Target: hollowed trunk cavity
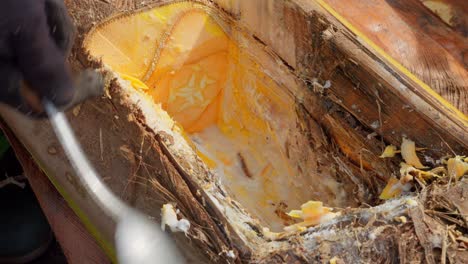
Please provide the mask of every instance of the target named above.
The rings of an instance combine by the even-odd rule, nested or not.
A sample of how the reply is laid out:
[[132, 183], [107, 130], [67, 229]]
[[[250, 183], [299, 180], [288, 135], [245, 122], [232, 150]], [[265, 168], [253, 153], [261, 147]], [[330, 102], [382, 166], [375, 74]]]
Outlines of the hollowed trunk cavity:
[[321, 147], [322, 129], [310, 125], [310, 116], [299, 111], [300, 92], [299, 83], [291, 73], [282, 69], [272, 56], [266, 52], [261, 44], [254, 41], [240, 29], [201, 5], [185, 3], [178, 3], [147, 10], [128, 16], [120, 16], [96, 28], [87, 38], [86, 45], [92, 56], [99, 58], [122, 78], [129, 81], [135, 89], [145, 94], [147, 99], [159, 104], [183, 129], [186, 139], [192, 143], [199, 157], [222, 183], [231, 197], [241, 203], [247, 211], [273, 230], [280, 230], [293, 221], [284, 213], [292, 209], [297, 209], [308, 200], [320, 200], [327, 206], [338, 207], [356, 206], [355, 195], [345, 182], [339, 182], [332, 156]]

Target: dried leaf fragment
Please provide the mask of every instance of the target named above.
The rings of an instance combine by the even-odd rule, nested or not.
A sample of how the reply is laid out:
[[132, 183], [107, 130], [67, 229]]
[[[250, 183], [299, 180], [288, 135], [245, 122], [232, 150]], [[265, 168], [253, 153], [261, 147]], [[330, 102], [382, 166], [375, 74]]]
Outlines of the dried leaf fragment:
[[449, 176], [454, 178], [458, 180], [460, 178], [468, 172], [468, 163], [464, 161], [463, 157], [459, 156], [455, 156], [457, 157], [451, 158], [447, 161], [447, 167]]
[[408, 164], [402, 162], [400, 165], [400, 169], [401, 179], [406, 179], [414, 177], [421, 181], [425, 184], [427, 180], [430, 180], [440, 176], [436, 173], [441, 173], [446, 171], [443, 167], [438, 167], [433, 169], [429, 171], [424, 171], [416, 168]]
[[417, 155], [416, 156], [416, 151], [415, 142], [404, 137], [401, 146], [401, 154], [406, 163], [415, 167], [416, 168], [420, 169], [427, 168], [420, 161]]
[[429, 171], [420, 170], [409, 164], [402, 162], [400, 164], [400, 180], [395, 177], [390, 178], [386, 186], [379, 197], [381, 199], [387, 200], [399, 196], [402, 192], [410, 190], [413, 185], [414, 178], [416, 178], [423, 184], [427, 184], [427, 181], [439, 177], [445, 173], [446, 171], [444, 167], [437, 167]]
[[316, 201], [309, 201], [301, 206], [301, 210], [293, 210], [288, 213], [289, 216], [295, 218], [304, 220], [303, 222], [288, 226], [283, 229], [286, 231], [302, 231], [306, 229], [306, 227], [311, 226], [317, 225], [330, 220], [339, 214], [331, 212], [333, 209], [328, 207], [324, 207], [322, 202]]
[[387, 200], [398, 196], [402, 193], [403, 189], [401, 184], [399, 180], [395, 177], [391, 177], [386, 186], [382, 192], [379, 197], [380, 199]]
[[387, 145], [383, 153], [380, 156], [380, 158], [391, 158], [395, 156], [395, 154], [401, 152], [397, 150], [396, 146], [392, 145]]

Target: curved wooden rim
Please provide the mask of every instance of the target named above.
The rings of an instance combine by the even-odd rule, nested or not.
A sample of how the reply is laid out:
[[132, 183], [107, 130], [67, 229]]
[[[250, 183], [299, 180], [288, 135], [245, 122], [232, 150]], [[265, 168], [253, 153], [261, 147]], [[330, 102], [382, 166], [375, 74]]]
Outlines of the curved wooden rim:
[[334, 17], [341, 23], [365, 42], [389, 63], [397, 69], [403, 74], [413, 81], [432, 97], [438, 101], [453, 114], [454, 118], [460, 120], [464, 125], [464, 126], [468, 127], [468, 116], [467, 116], [436, 92], [427, 84], [412, 73], [408, 69], [395, 59], [387, 53], [370, 39], [363, 33], [354, 26], [341, 15], [332, 7], [323, 0], [315, 0], [317, 3]]

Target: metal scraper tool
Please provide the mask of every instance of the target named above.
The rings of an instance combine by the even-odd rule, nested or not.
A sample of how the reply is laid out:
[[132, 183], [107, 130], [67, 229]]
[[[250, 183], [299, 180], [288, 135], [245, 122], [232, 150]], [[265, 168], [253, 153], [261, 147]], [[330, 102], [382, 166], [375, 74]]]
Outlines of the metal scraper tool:
[[71, 164], [84, 187], [88, 193], [103, 210], [116, 221], [117, 225], [115, 235], [115, 242], [118, 260], [120, 264], [143, 264], [166, 263], [171, 264], [186, 263], [172, 238], [164, 232], [155, 223], [150, 221], [148, 217], [127, 205], [113, 193], [102, 181], [94, 169], [85, 156], [79, 144], [76, 139], [64, 113], [58, 111], [54, 105], [48, 101], [44, 101], [44, 105], [52, 126]]

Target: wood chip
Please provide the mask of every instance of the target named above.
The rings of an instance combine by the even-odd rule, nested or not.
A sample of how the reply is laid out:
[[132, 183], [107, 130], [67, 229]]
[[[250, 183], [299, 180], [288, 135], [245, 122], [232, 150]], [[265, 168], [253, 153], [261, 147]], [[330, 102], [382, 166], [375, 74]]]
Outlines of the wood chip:
[[52, 146], [48, 147], [48, 150], [47, 150], [49, 154], [54, 155], [56, 155], [58, 152], [56, 147]]
[[81, 108], [81, 104], [76, 106], [75, 106], [72, 111], [73, 115], [76, 117], [80, 114]]

